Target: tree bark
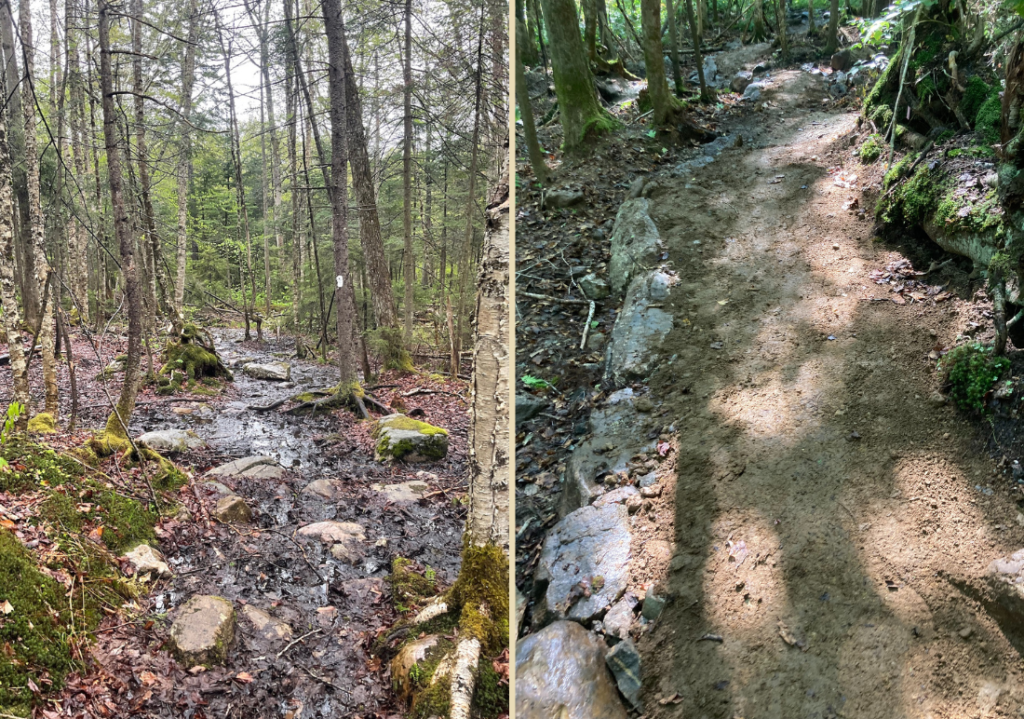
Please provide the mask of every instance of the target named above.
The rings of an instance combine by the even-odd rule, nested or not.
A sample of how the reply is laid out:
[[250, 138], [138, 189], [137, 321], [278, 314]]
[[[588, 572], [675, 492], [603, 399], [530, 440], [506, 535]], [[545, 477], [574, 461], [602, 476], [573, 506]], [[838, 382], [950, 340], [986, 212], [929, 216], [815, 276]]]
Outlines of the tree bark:
[[[39, 159], [37, 153], [34, 80], [34, 44], [29, 0], [20, 0], [19, 21], [22, 44], [25, 79], [21, 84], [25, 139], [25, 161], [28, 195], [30, 235], [32, 239], [33, 259], [36, 283], [40, 298], [50, 279], [51, 268], [46, 257], [46, 246], [40, 194]], [[33, 339], [40, 345], [43, 367], [45, 409], [56, 421], [58, 414], [57, 362], [54, 353], [53, 318], [53, 299], [57, 292], [50, 292], [47, 296], [34, 325], [40, 327], [39, 336]]]
[[107, 157], [107, 172], [110, 189], [115, 231], [118, 241], [124, 278], [128, 321], [128, 342], [124, 381], [115, 410], [107, 421], [106, 434], [112, 438], [127, 439], [128, 424], [133, 413], [139, 384], [142, 341], [142, 318], [141, 295], [131, 231], [124, 200], [121, 161], [113, 96], [113, 79], [111, 66], [109, 0], [99, 0], [100, 84], [102, 103], [104, 139]]
[[404, 277], [404, 341], [407, 346], [411, 343], [414, 313], [415, 289], [415, 268], [412, 235], [412, 135], [412, 115], [411, 100], [412, 88], [411, 53], [412, 49], [411, 34], [411, 22], [412, 4], [411, 0], [405, 0], [404, 30], [405, 34], [403, 74], [404, 80], [403, 97], [404, 111], [403, 170], [403, 187]]
[[[27, 407], [30, 400], [26, 358], [21, 342], [20, 313], [17, 302], [14, 261], [14, 200], [11, 157], [8, 141], [8, 111], [4, 110], [0, 112], [0, 303], [2, 307], [2, 320], [7, 339], [13, 382], [12, 401]], [[28, 418], [27, 413], [22, 413], [17, 420], [18, 430], [24, 430]]]
[[830, 5], [830, 16], [828, 26], [828, 36], [825, 50], [825, 54], [830, 55], [836, 52], [838, 47], [838, 32], [839, 10], [839, 0], [831, 0]]
[[70, 285], [73, 296], [73, 305], [81, 322], [87, 325], [90, 321], [88, 232], [94, 210], [85, 181], [88, 177], [85, 144], [86, 140], [84, 114], [84, 89], [78, 47], [79, 31], [73, 28], [70, 12], [71, 2], [67, 2], [69, 19], [66, 23], [66, 42], [68, 50], [68, 62], [67, 75], [71, 98], [70, 119], [72, 160], [76, 178], [71, 187], [78, 198], [82, 199], [81, 208], [85, 218], [73, 217], [70, 224]]
[[661, 27], [660, 12], [661, 0], [641, 0], [641, 25], [644, 43], [643, 47], [647, 73], [647, 89], [653, 108], [653, 124], [660, 126], [669, 124], [675, 111], [678, 107], [668, 88], [663, 59], [664, 55], [661, 37]]
[[[674, 83], [676, 95], [682, 95], [684, 88], [680, 67], [678, 51], [678, 39], [676, 18], [672, 0], [666, 0], [666, 11], [668, 20], [670, 49], [670, 57], [672, 65]], [[699, 46], [695, 49], [699, 53]]]
[[522, 60], [517, 53], [516, 58], [516, 88], [517, 102], [520, 110], [529, 158], [538, 184], [546, 186], [548, 179], [548, 169], [537, 138], [532, 107], [529, 96], [529, 92], [524, 77], [525, 73]]
[[701, 43], [693, 10], [693, 0], [681, 0], [685, 3], [688, 21], [691, 31], [691, 37], [694, 48], [694, 61], [696, 65], [700, 90], [700, 98], [702, 103], [712, 103], [716, 101], [716, 95], [713, 89], [707, 84], [703, 69], [703, 60], [700, 48]]
[[181, 71], [181, 99], [179, 111], [183, 120], [180, 124], [179, 135], [179, 156], [176, 175], [177, 211], [176, 270], [174, 301], [174, 329], [177, 334], [184, 325], [184, 300], [186, 273], [188, 232], [188, 210], [187, 199], [189, 179], [191, 172], [191, 113], [193, 101], [192, 97], [195, 73], [195, 47], [198, 36], [198, 0], [189, 0], [188, 9], [188, 42], [184, 49]]
[[613, 126], [613, 122], [598, 102], [594, 81], [580, 34], [575, 0], [541, 0], [550, 40], [551, 62], [563, 133], [563, 149], [568, 154], [582, 154], [588, 146], [588, 139], [593, 135]]

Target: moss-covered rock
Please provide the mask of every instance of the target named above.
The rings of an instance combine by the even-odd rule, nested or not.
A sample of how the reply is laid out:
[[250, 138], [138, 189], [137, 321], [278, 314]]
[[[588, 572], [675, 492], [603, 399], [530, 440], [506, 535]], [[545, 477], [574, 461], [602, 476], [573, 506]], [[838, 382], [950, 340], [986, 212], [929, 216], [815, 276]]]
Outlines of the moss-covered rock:
[[975, 125], [975, 129], [987, 143], [999, 143], [1000, 135], [1001, 113], [1001, 102], [998, 92], [993, 92], [985, 101], [977, 111]]
[[401, 414], [392, 414], [378, 420], [373, 436], [376, 440], [375, 454], [378, 460], [392, 459], [408, 462], [422, 462], [439, 460], [446, 456], [448, 448], [448, 434], [446, 430], [408, 417]]
[[977, 117], [979, 110], [992, 93], [992, 87], [980, 77], [976, 76], [972, 76], [967, 82], [959, 108], [965, 119], [970, 123], [974, 123]]
[[41, 412], [33, 417], [28, 421], [27, 428], [30, 433], [41, 434], [51, 434], [57, 432], [56, 423], [53, 415], [47, 412]]
[[868, 164], [874, 163], [880, 157], [882, 150], [881, 139], [880, 135], [872, 134], [863, 142], [858, 152], [860, 158], [863, 163]]
[[225, 662], [235, 632], [235, 613], [232, 602], [222, 597], [209, 595], [195, 595], [178, 611], [178, 615], [172, 625], [170, 632], [170, 645], [177, 659], [185, 666], [190, 668], [197, 665], [221, 664]]
[[158, 394], [167, 395], [174, 394], [182, 390], [186, 384], [206, 380], [222, 378], [229, 381], [233, 380], [233, 375], [220, 359], [211, 340], [196, 325], [186, 324], [179, 335], [178, 341], [168, 343], [163, 354], [164, 362], [156, 378]]

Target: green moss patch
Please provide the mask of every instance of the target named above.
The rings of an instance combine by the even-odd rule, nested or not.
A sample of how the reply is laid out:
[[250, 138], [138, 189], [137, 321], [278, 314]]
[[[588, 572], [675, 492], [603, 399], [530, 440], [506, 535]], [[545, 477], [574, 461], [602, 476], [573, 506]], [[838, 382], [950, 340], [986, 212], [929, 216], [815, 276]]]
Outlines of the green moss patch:
[[983, 411], [985, 402], [985, 398], [1003, 373], [1010, 365], [1009, 358], [993, 356], [993, 348], [976, 342], [958, 346], [951, 351], [940, 361], [939, 368], [944, 371], [950, 397], [959, 408], [967, 410]]
[[863, 163], [868, 164], [874, 163], [880, 157], [882, 152], [881, 137], [873, 133], [863, 142], [858, 152], [860, 158]]
[[0, 711], [7, 713], [26, 713], [33, 702], [33, 694], [27, 685], [30, 680], [43, 689], [60, 688], [67, 673], [74, 667], [71, 645], [76, 626], [66, 598], [64, 588], [53, 579], [39, 571], [32, 557], [13, 534], [0, 528], [0, 606], [5, 608], [0, 614]]
[[400, 557], [394, 557], [392, 564], [392, 573], [387, 577], [392, 589], [392, 602], [395, 609], [400, 612], [408, 612], [436, 595], [436, 582], [433, 577], [428, 576], [428, 570], [419, 570], [416, 564], [411, 560]]
[[967, 81], [960, 105], [961, 112], [965, 118], [970, 123], [974, 123], [977, 117], [979, 110], [992, 93], [992, 87], [978, 76], [973, 76]]
[[491, 544], [480, 546], [474, 545], [466, 538], [462, 554], [462, 564], [458, 579], [447, 595], [450, 611], [458, 611], [460, 615], [459, 625], [462, 634], [477, 638], [481, 643], [485, 654], [496, 655], [509, 645], [508, 559], [501, 548]]
[[80, 465], [68, 456], [58, 453], [46, 446], [29, 440], [22, 436], [15, 436], [2, 446], [0, 454], [7, 462], [8, 466], [0, 470], [0, 491], [16, 492], [48, 486], [56, 486], [70, 478], [80, 476], [84, 470]]
[[1001, 110], [1001, 101], [997, 92], [995, 92], [986, 99], [977, 112], [975, 124], [975, 130], [981, 135], [985, 142], [992, 143], [997, 143], [1000, 138]]
[[57, 432], [55, 419], [52, 414], [45, 412], [41, 412], [30, 419], [27, 424], [27, 428], [30, 433], [43, 434], [51, 434]]

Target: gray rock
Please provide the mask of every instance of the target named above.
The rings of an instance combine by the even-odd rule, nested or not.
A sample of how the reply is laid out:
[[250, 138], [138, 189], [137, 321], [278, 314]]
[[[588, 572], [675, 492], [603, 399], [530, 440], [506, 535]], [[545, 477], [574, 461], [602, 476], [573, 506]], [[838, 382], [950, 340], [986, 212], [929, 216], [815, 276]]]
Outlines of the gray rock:
[[763, 63], [757, 63], [753, 69], [752, 72], [754, 76], [758, 76], [763, 74], [767, 72], [770, 68], [769, 64]]
[[289, 363], [281, 361], [276, 362], [264, 363], [248, 363], [243, 366], [243, 372], [253, 378], [263, 380], [287, 382], [291, 379], [291, 367]]
[[228, 600], [218, 596], [206, 595], [196, 595], [180, 608], [170, 630], [169, 644], [179, 662], [189, 668], [198, 665], [223, 664], [226, 659], [230, 645], [234, 637], [235, 621], [235, 613], [232, 603]]
[[135, 570], [135, 577], [143, 581], [153, 579], [166, 578], [172, 576], [172, 572], [159, 551], [147, 544], [141, 544], [125, 554]]
[[244, 477], [270, 479], [275, 479], [283, 476], [284, 471], [273, 457], [267, 456], [252, 456], [233, 461], [210, 470], [206, 476], [219, 477]]
[[606, 664], [604, 646], [598, 637], [574, 622], [559, 621], [518, 642], [516, 656], [515, 716], [520, 719], [626, 719], [627, 714]]
[[375, 455], [378, 461], [390, 459], [406, 462], [426, 462], [440, 460], [446, 456], [448, 448], [448, 434], [446, 430], [408, 417], [402, 414], [392, 414], [379, 419], [374, 430], [375, 446]]
[[587, 345], [587, 349], [591, 351], [599, 351], [604, 347], [606, 339], [606, 334], [599, 332], [594, 332], [588, 336]]
[[1021, 636], [1021, 628], [1024, 624], [1024, 548], [1009, 556], [994, 560], [987, 568], [986, 577], [986, 586], [983, 590], [983, 603], [988, 611], [999, 623], [1004, 631], [1012, 635]]
[[[626, 508], [618, 504], [601, 507], [586, 506], [573, 512], [556, 524], [545, 539], [535, 576], [536, 604], [533, 614], [533, 625], [538, 628], [557, 620], [567, 618], [586, 623], [596, 618], [621, 597], [626, 588], [631, 557], [629, 520]], [[576, 586], [582, 582], [590, 586], [590, 596], [585, 598]]]
[[610, 289], [607, 282], [593, 273], [590, 273], [580, 279], [579, 282], [580, 287], [587, 299], [596, 301], [604, 299], [608, 297], [610, 293]]
[[856, 58], [851, 50], [846, 49], [833, 54], [830, 61], [831, 68], [835, 71], [847, 73], [854, 65]]
[[516, 587], [516, 594], [515, 610], [516, 614], [516, 623], [514, 629], [514, 636], [518, 636], [520, 629], [523, 625], [523, 620], [528, 603], [527, 597]]
[[429, 490], [429, 486], [422, 481], [413, 480], [406, 482], [395, 484], [386, 485], [377, 483], [371, 485], [371, 489], [384, 494], [388, 501], [399, 503], [406, 502], [415, 502], [422, 498]]
[[302, 493], [308, 495], [315, 496], [325, 500], [332, 500], [336, 497], [338, 490], [338, 484], [334, 480], [326, 479], [318, 479], [310, 483], [303, 488]]
[[642, 488], [653, 486], [659, 482], [659, 477], [658, 479], [657, 473], [652, 471], [642, 477], [639, 481], [639, 487]]
[[584, 194], [582, 191], [564, 190], [551, 190], [544, 194], [543, 199], [543, 203], [545, 208], [557, 209], [570, 207], [580, 203], [584, 200]]
[[621, 386], [635, 379], [647, 377], [654, 357], [654, 350], [673, 328], [673, 317], [670, 313], [655, 305], [661, 303], [668, 297], [670, 286], [676, 280], [668, 274], [656, 270], [633, 280], [626, 295], [626, 299], [612, 330], [611, 341], [606, 352], [607, 358], [606, 378]]
[[611, 255], [608, 267], [608, 280], [614, 293], [619, 296], [625, 291], [635, 273], [653, 265], [657, 262], [662, 245], [658, 230], [649, 214], [650, 207], [648, 198], [629, 199], [621, 205], [618, 211], [612, 233], [610, 251]]
[[638, 490], [633, 485], [625, 485], [602, 495], [595, 500], [592, 506], [599, 507], [616, 504], [625, 504], [630, 498], [638, 494]]
[[252, 514], [251, 510], [242, 498], [236, 495], [231, 495], [220, 498], [217, 502], [214, 515], [219, 521], [226, 523], [246, 523], [250, 522], [252, 518]]
[[629, 703], [639, 712], [643, 712], [643, 706], [639, 696], [641, 688], [640, 661], [639, 652], [631, 639], [625, 638], [609, 650], [606, 655], [606, 662], [615, 679], [619, 690]]
[[641, 196], [645, 185], [647, 181], [647, 176], [643, 175], [634, 180], [630, 187], [630, 189], [627, 194], [626, 199], [635, 199]]
[[358, 524], [350, 522], [322, 521], [301, 527], [297, 532], [300, 536], [317, 539], [324, 544], [330, 545], [330, 552], [334, 558], [351, 564], [357, 563], [363, 557], [363, 544], [366, 538], [363, 528]]
[[205, 441], [192, 431], [181, 429], [168, 429], [148, 432], [139, 436], [136, 441], [143, 446], [160, 453], [175, 453], [184, 452], [190, 449], [206, 447]]
[[753, 73], [748, 71], [738, 71], [730, 83], [730, 89], [735, 93], [742, 94], [753, 80]]
[[608, 472], [615, 473], [627, 470], [630, 458], [650, 442], [646, 437], [641, 423], [637, 422], [634, 397], [631, 389], [627, 388], [612, 394], [603, 405], [593, 410], [589, 420], [590, 437], [578, 445], [569, 458], [563, 489], [559, 505], [559, 514], [564, 517], [573, 511], [590, 504], [605, 490], [596, 483], [599, 475]]
[[760, 99], [761, 93], [765, 88], [765, 84], [758, 82], [753, 82], [748, 84], [743, 93], [743, 99], [751, 101], [756, 101]]
[[705, 82], [709, 85], [713, 86], [717, 85], [718, 79], [718, 68], [713, 56], [709, 55], [704, 57], [703, 66], [703, 71]]
[[542, 411], [547, 406], [547, 402], [543, 399], [528, 394], [524, 394], [517, 392], [515, 405], [516, 423], [517, 425], [534, 417]]
[[285, 622], [250, 604], [246, 604], [240, 609], [240, 613], [252, 626], [258, 638], [269, 646], [282, 645], [292, 639], [293, 633], [292, 627]]
[[641, 488], [640, 493], [643, 498], [653, 498], [660, 497], [662, 493], [662, 486], [655, 484]]
[[623, 598], [614, 604], [604, 617], [603, 622], [606, 636], [619, 640], [629, 638], [629, 631], [635, 619], [635, 608], [638, 603], [637, 599], [631, 593], [627, 593]]
[[660, 615], [664, 609], [667, 603], [667, 598], [657, 585], [651, 585], [647, 591], [643, 603], [642, 616], [649, 621], [656, 620]]

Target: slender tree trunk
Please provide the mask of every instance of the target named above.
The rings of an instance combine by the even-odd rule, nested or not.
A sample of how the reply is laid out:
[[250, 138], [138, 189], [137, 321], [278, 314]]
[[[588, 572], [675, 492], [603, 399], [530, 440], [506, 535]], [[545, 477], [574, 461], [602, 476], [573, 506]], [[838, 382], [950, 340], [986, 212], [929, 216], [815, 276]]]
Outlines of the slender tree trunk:
[[404, 282], [405, 287], [404, 308], [404, 341], [407, 346], [411, 343], [415, 303], [415, 268], [412, 232], [412, 115], [411, 100], [412, 88], [411, 53], [412, 49], [411, 28], [412, 0], [405, 0], [405, 35], [403, 72], [404, 78], [403, 100], [404, 104], [403, 178]]
[[[20, 313], [17, 302], [14, 268], [14, 201], [11, 158], [8, 141], [8, 111], [3, 109], [0, 113], [0, 302], [2, 306], [2, 320], [7, 339], [13, 382], [12, 401], [27, 407], [30, 400], [26, 356], [22, 346], [20, 324]], [[27, 412], [18, 417], [17, 425], [22, 431], [27, 423]]]
[[339, 0], [323, 0], [322, 5], [326, 34], [328, 38], [330, 105], [332, 133], [331, 189], [330, 193], [333, 212], [333, 228], [334, 266], [336, 278], [335, 294], [338, 340], [339, 394], [345, 396], [351, 394], [358, 399], [356, 388], [357, 382], [353, 341], [353, 321], [355, 310], [353, 283], [348, 258], [347, 199], [346, 112], [346, 94], [344, 74], [345, 62], [341, 39], [344, 29]]
[[198, 0], [190, 0], [187, 8], [188, 16], [188, 41], [183, 53], [181, 72], [181, 98], [179, 111], [182, 119], [179, 131], [179, 155], [176, 176], [177, 209], [176, 269], [174, 300], [174, 333], [180, 332], [184, 324], [184, 301], [187, 259], [188, 227], [188, 188], [191, 171], [191, 123], [192, 98], [195, 72], [195, 47], [198, 37]]
[[716, 102], [716, 95], [713, 89], [707, 84], [703, 69], [703, 60], [700, 48], [700, 39], [698, 32], [693, 10], [693, 0], [681, 0], [685, 3], [688, 21], [691, 31], [691, 38], [694, 48], [694, 61], [697, 67], [701, 102], [708, 103]]
[[563, 148], [568, 154], [583, 153], [588, 147], [592, 136], [613, 126], [614, 122], [599, 104], [589, 63], [579, 31], [578, 19], [574, 0], [542, 0], [544, 15], [548, 23], [552, 68], [563, 133]]
[[831, 0], [830, 5], [830, 16], [828, 24], [826, 47], [825, 54], [830, 55], [836, 52], [838, 47], [838, 40], [837, 36], [839, 16], [839, 0]]
[[94, 210], [86, 182], [88, 178], [85, 145], [86, 140], [84, 116], [84, 91], [78, 47], [80, 30], [75, 29], [71, 11], [72, 3], [68, 0], [66, 4], [66, 41], [68, 53], [67, 77], [70, 91], [71, 107], [70, 118], [72, 161], [76, 177], [70, 188], [76, 200], [81, 200], [79, 206], [84, 218], [72, 217], [70, 225], [71, 240], [70, 255], [70, 285], [73, 296], [73, 306], [79, 320], [87, 326], [90, 320], [89, 291], [89, 277], [88, 230], [92, 225], [91, 220]]
[[[678, 50], [679, 44], [677, 30], [676, 16], [672, 0], [666, 0], [666, 11], [668, 20], [670, 49], [670, 56], [672, 65], [675, 90], [677, 95], [681, 95], [684, 89], [679, 61]], [[699, 53], [699, 47], [697, 47], [695, 52]]]
[[584, 44], [588, 57], [591, 62], [596, 62], [598, 58], [596, 43], [597, 29], [596, 4], [595, 0], [582, 0], [582, 7], [584, 15]]
[[528, 11], [534, 20], [533, 26], [536, 30], [537, 40], [541, 58], [541, 64], [546, 74], [549, 64], [548, 49], [544, 40], [544, 20], [541, 8], [541, 0], [527, 0]]
[[39, 159], [37, 152], [34, 81], [34, 45], [29, 0], [21, 0], [19, 11], [19, 21], [22, 43], [25, 79], [21, 87], [25, 134], [25, 160], [29, 206], [29, 222], [34, 254], [34, 268], [39, 295], [44, 301], [36, 326], [40, 327], [39, 336], [35, 340], [39, 344], [42, 357], [45, 401], [45, 411], [56, 420], [58, 413], [57, 361], [54, 355], [53, 316], [53, 299], [56, 295], [55, 288], [44, 296], [44, 291], [48, 284], [57, 285], [49, 278], [52, 271], [46, 256], [46, 246], [40, 194]]
[[764, 0], [754, 0], [753, 7], [753, 32], [752, 41], [759, 42], [765, 40], [766, 36], [764, 14]]
[[[295, 67], [291, 51], [286, 56], [286, 69], [285, 74], [288, 157], [290, 184], [291, 212], [291, 252], [292, 274], [292, 320], [295, 331], [299, 332], [302, 289], [301, 271], [302, 257], [302, 235], [300, 231], [300, 192], [297, 180], [297, 94], [295, 78]], [[284, 0], [284, 7], [288, 27], [291, 28], [292, 0]]]
[[674, 112], [678, 107], [669, 91], [665, 75], [664, 55], [661, 37], [660, 0], [641, 0], [641, 24], [644, 37], [644, 53], [647, 72], [647, 88], [654, 112], [653, 121], [655, 125], [664, 126], [671, 122]]
[[775, 4], [776, 14], [777, 30], [780, 47], [781, 57], [784, 62], [788, 62], [789, 58], [789, 50], [787, 32], [787, 22], [785, 4], [784, 0], [776, 0]]
[[260, 131], [261, 192], [263, 225], [262, 229], [264, 270], [264, 290], [265, 296], [264, 307], [267, 318], [271, 313], [271, 268], [270, 243], [267, 226], [268, 208], [268, 194], [266, 144], [265, 94], [269, 88], [261, 84], [260, 91], [261, 98], [260, 107]]
[[528, 154], [537, 182], [542, 186], [547, 184], [548, 176], [548, 169], [537, 138], [532, 107], [529, 96], [529, 92], [524, 77], [525, 72], [522, 60], [517, 53], [516, 60], [516, 88], [517, 102], [520, 110]]
[[[109, 0], [99, 0], [100, 86], [102, 102], [104, 136], [107, 158], [107, 169], [115, 231], [118, 241], [124, 278], [128, 320], [128, 343], [124, 382], [115, 411], [108, 420], [105, 431], [109, 437], [123, 439], [127, 437], [128, 425], [134, 409], [139, 384], [142, 343], [142, 301], [131, 232], [123, 195], [121, 160], [113, 95], [113, 79], [111, 66]], [[110, 449], [117, 449], [112, 441]]]

